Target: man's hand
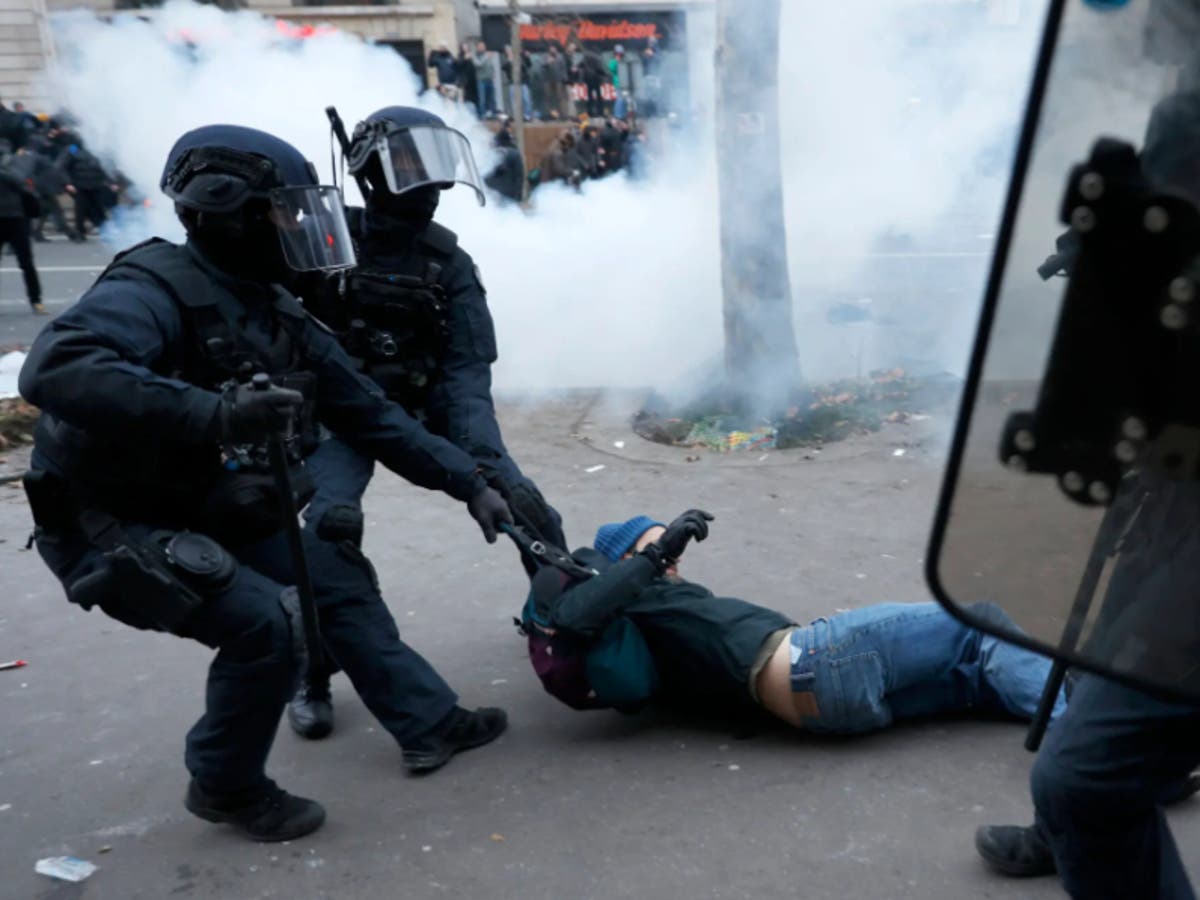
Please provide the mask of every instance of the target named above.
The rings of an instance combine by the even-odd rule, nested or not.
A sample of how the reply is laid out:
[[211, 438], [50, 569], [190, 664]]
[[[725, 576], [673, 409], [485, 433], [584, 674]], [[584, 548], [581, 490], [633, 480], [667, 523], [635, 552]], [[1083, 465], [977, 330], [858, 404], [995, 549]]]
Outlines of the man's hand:
[[255, 444], [286, 432], [291, 422], [300, 412], [304, 403], [304, 396], [298, 391], [272, 386], [265, 390], [257, 390], [251, 385], [245, 384], [223, 394], [218, 416], [221, 442], [228, 444]]
[[513, 518], [507, 504], [501, 495], [491, 487], [483, 486], [468, 502], [468, 511], [479, 525], [488, 544], [496, 542], [499, 525], [503, 523], [513, 524]]
[[714, 520], [714, 515], [699, 509], [691, 509], [674, 519], [656, 543], [664, 560], [672, 564], [678, 561], [690, 540], [703, 541], [708, 535], [708, 523]]

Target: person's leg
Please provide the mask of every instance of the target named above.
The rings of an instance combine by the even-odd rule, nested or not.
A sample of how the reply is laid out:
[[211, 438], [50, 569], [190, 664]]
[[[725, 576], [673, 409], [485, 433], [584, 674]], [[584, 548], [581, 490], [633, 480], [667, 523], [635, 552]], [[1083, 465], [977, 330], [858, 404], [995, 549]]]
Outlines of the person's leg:
[[[304, 511], [305, 529], [319, 539], [336, 543], [348, 540], [356, 548], [361, 545], [363, 525], [361, 499], [373, 475], [374, 461], [333, 436], [324, 442], [306, 459], [306, 468], [317, 489]], [[338, 670], [334, 659], [327, 652], [321, 672], [309, 667], [287, 709], [289, 724], [296, 733], [308, 739], [321, 739], [332, 732], [334, 725], [330, 678]]]
[[33, 255], [28, 220], [22, 218], [15, 220], [10, 232], [9, 240], [13, 247], [23, 276], [28, 302], [35, 312], [43, 312], [40, 282]]
[[[380, 594], [372, 566], [360, 550], [349, 541], [332, 542], [319, 539], [311, 530], [304, 530], [304, 543], [317, 604], [323, 642], [334, 663], [346, 673], [364, 703], [399, 743], [426, 732], [455, 707], [457, 696], [426, 660], [401, 641], [395, 622]], [[281, 580], [291, 581], [291, 558], [282, 534], [255, 546], [253, 556], [259, 566]]]
[[1074, 897], [1153, 897], [1171, 900], [1195, 897], [1157, 798], [1166, 787], [1183, 779], [1200, 761], [1200, 708], [1157, 699], [1109, 680], [1089, 675], [1081, 679], [1063, 716], [1048, 732], [1031, 777], [1037, 826], [1050, 844], [1064, 887]]
[[[204, 601], [175, 632], [218, 651], [209, 668], [205, 697], [205, 711], [186, 737], [185, 764], [192, 777], [185, 803], [190, 811], [209, 821], [230, 822], [260, 840], [286, 840], [310, 832], [321, 825], [325, 815], [319, 804], [282, 793], [265, 774], [265, 766], [281, 713], [298, 666], [299, 611], [291, 592], [243, 564], [227, 585], [206, 591], [194, 584]], [[40, 534], [36, 548], [49, 568], [67, 587], [97, 570], [103, 554], [74, 533]], [[116, 620], [139, 629], [153, 629], [140, 610], [135, 585], [116, 585], [114, 591], [94, 598], [104, 613]], [[133, 542], [154, 542], [155, 531], [146, 525], [124, 523], [123, 533]]]

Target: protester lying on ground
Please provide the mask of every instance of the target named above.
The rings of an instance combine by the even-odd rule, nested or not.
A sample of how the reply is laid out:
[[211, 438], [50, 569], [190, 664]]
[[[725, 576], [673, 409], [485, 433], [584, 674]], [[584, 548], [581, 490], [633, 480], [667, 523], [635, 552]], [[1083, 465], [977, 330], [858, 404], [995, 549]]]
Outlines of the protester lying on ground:
[[[691, 509], [666, 526], [644, 516], [600, 527], [593, 548], [583, 548], [568, 556], [536, 543], [543, 565], [534, 578], [521, 622], [534, 667], [549, 692], [573, 707], [634, 709], [651, 700], [669, 705], [731, 710], [763, 708], [796, 728], [819, 733], [850, 734], [878, 730], [900, 720], [964, 711], [1031, 719], [1050, 670], [1049, 660], [963, 625], [934, 603], [886, 603], [853, 610], [801, 626], [784, 614], [736, 598], [716, 596], [705, 587], [679, 577], [677, 562], [690, 540], [705, 540], [712, 515]], [[981, 603], [975, 614], [1006, 619], [1000, 607]], [[1052, 709], [1055, 718], [1066, 708], [1061, 694]]]

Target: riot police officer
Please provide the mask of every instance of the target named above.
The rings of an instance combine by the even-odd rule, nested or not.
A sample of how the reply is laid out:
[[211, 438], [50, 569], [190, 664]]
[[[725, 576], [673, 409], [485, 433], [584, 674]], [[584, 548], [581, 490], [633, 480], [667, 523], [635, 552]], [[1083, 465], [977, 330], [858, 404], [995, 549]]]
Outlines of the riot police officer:
[[[535, 486], [521, 471], [504, 446], [491, 395], [491, 365], [497, 358], [496, 339], [479, 271], [452, 231], [433, 221], [441, 192], [459, 182], [473, 189], [483, 204], [481, 182], [466, 138], [429, 112], [405, 107], [386, 107], [357, 124], [347, 150], [347, 165], [368, 193], [364, 210], [351, 210], [350, 222], [359, 257], [358, 267], [331, 290], [306, 294], [304, 303], [334, 331], [365, 374], [428, 428], [471, 455], [489, 478], [502, 489], [524, 525], [558, 546], [566, 546], [558, 513], [546, 504]], [[336, 437], [323, 443], [309, 461], [319, 488], [306, 514], [309, 529], [355, 553], [361, 537], [361, 499], [373, 472], [373, 460], [349, 443]], [[287, 711], [290, 723], [303, 737], [320, 738], [333, 729], [328, 676], [303, 685]]]
[[[319, 423], [413, 482], [464, 501], [490, 541], [509, 514], [506, 503], [480, 478], [474, 458], [432, 434], [361, 376], [333, 337], [312, 319], [286, 288], [298, 272], [336, 270], [355, 261], [338, 191], [318, 184], [314, 169], [295, 148], [274, 136], [248, 128], [215, 125], [188, 132], [172, 148], [160, 182], [189, 235], [182, 246], [155, 239], [119, 254], [86, 295], [38, 336], [20, 377], [21, 393], [43, 410], [26, 485], [35, 519], [38, 551], [74, 601], [138, 628], [160, 630], [199, 641], [217, 651], [209, 672], [204, 713], [186, 737], [187, 809], [205, 820], [231, 823], [258, 840], [288, 840], [317, 829], [325, 817], [321, 805], [278, 789], [264, 771], [280, 715], [295, 690], [304, 647], [294, 577], [263, 444], [293, 423], [286, 449], [300, 502], [309, 495], [303, 462]], [[466, 712], [431, 666], [404, 643], [372, 580], [331, 545], [306, 536], [323, 639], [376, 717], [403, 747], [406, 767], [417, 770], [500, 735], [507, 721], [502, 710]]]

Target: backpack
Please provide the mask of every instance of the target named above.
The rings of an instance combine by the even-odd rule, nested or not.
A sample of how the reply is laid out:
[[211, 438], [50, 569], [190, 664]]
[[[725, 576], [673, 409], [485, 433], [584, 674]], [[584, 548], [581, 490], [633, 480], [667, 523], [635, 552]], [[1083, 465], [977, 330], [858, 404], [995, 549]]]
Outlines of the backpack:
[[532, 540], [520, 527], [508, 530], [520, 548], [538, 560], [539, 567], [531, 582], [531, 589], [517, 624], [520, 632], [526, 636], [531, 664], [547, 692], [574, 709], [616, 709], [623, 712], [634, 712], [651, 699], [658, 690], [659, 680], [654, 660], [643, 636], [632, 620], [623, 615], [617, 617], [596, 637], [591, 639], [554, 629], [549, 619], [538, 611], [547, 607], [545, 601], [600, 573], [580, 565], [564, 552], [542, 542]]

